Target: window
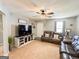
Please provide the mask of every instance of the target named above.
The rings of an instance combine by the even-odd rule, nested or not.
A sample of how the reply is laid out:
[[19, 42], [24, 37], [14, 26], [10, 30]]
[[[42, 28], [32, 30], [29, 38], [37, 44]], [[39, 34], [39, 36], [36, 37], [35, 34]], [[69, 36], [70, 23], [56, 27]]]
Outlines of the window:
[[62, 33], [63, 31], [63, 25], [64, 25], [63, 21], [56, 21], [56, 32], [58, 33]]

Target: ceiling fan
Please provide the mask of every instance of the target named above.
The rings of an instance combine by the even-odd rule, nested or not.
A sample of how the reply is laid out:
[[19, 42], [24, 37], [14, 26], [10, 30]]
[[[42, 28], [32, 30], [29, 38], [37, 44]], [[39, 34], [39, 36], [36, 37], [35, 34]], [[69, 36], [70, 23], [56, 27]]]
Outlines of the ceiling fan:
[[35, 13], [40, 14], [46, 16], [51, 16], [55, 13], [53, 12], [49, 12], [43, 9], [42, 9], [38, 12]]

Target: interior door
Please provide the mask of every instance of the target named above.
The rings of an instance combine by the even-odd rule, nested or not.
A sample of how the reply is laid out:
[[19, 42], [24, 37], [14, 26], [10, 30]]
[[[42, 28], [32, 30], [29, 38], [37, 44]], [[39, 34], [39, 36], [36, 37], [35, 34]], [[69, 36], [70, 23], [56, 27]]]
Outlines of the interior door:
[[38, 22], [37, 25], [37, 37], [41, 37], [42, 34], [43, 36], [43, 22]]

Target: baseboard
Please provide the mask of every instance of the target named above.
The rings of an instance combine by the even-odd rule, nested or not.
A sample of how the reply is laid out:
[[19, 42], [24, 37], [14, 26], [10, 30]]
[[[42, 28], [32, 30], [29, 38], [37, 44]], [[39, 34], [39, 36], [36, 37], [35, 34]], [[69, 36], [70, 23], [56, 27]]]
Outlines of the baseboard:
[[24, 44], [17, 48], [20, 48], [32, 42], [33, 40], [29, 41], [28, 42]]

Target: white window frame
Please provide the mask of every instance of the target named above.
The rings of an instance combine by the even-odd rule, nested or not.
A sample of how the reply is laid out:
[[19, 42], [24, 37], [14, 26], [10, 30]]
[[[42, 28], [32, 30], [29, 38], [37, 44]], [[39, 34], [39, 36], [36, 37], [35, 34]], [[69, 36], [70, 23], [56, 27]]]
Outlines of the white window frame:
[[[64, 21], [56, 21], [55, 24], [55, 32], [59, 33], [63, 33], [64, 31]], [[60, 24], [59, 25], [59, 23], [60, 23]], [[61, 30], [58, 30], [59, 29]]]

